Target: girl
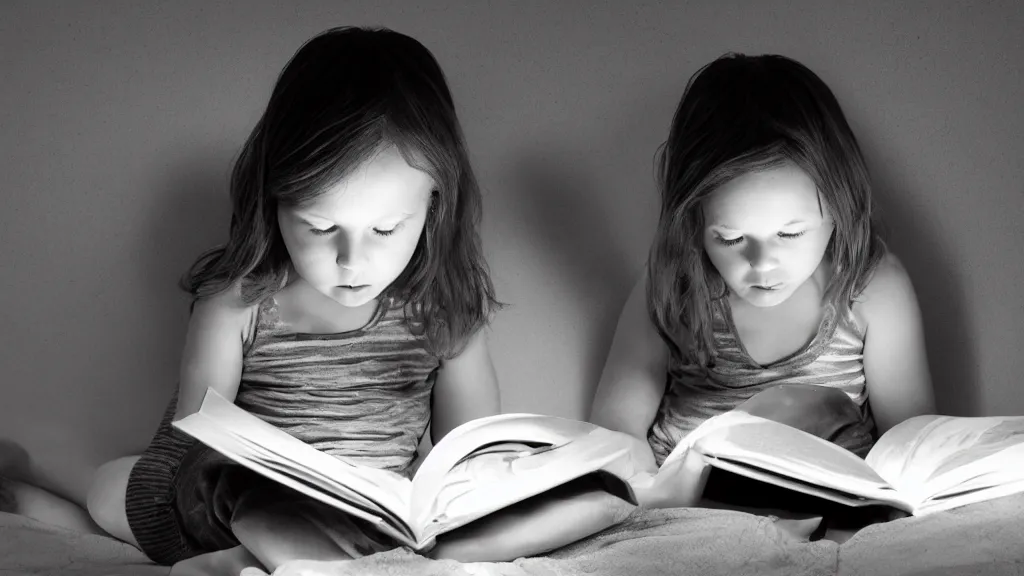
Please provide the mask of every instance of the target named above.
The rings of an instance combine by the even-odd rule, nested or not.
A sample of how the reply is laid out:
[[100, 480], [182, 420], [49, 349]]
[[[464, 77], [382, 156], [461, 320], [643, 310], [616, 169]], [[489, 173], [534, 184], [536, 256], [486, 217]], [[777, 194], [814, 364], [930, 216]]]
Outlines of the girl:
[[[624, 306], [592, 408], [592, 422], [646, 439], [659, 466], [681, 438], [707, 418], [741, 406], [797, 424], [803, 419], [829, 439], [863, 457], [879, 433], [912, 416], [935, 411], [919, 310], [910, 279], [897, 258], [886, 249], [873, 222], [870, 180], [858, 144], [832, 92], [812, 71], [788, 58], [771, 55], [753, 57], [729, 54], [705, 66], [691, 78], [675, 114], [667, 143], [660, 152], [658, 171], [663, 207], [646, 269]], [[702, 481], [694, 480], [689, 506], [700, 496]], [[815, 414], [794, 410], [793, 406], [815, 406], [823, 410]], [[836, 421], [821, 423], [821, 413]]]
[[498, 305], [479, 245], [480, 197], [444, 74], [431, 53], [415, 39], [386, 29], [337, 28], [305, 42], [280, 74], [265, 112], [242, 149], [231, 178], [232, 217], [227, 245], [200, 256], [182, 282], [194, 298], [177, 390], [149, 447], [140, 456], [111, 461], [98, 469], [87, 501], [90, 514], [105, 531], [140, 548], [151, 560], [183, 570], [225, 565], [234, 573], [257, 561], [270, 571], [289, 559], [333, 559], [359, 556], [391, 545], [359, 523], [232, 464], [170, 425], [200, 408], [207, 387], [324, 452], [401, 473], [408, 473], [428, 423], [435, 442], [462, 422], [500, 412], [496, 379], [482, 330]]

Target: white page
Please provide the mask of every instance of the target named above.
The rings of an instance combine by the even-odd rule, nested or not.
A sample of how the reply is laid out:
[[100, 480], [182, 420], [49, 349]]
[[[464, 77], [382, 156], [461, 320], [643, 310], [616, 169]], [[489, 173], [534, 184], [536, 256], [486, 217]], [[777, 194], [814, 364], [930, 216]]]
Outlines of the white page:
[[902, 492], [922, 502], [928, 498], [955, 489], [956, 484], [964, 482], [987, 472], [1001, 471], [1017, 477], [1024, 477], [1024, 417], [959, 417], [924, 415], [907, 420], [885, 434], [868, 455], [867, 462]]
[[317, 489], [311, 487], [269, 467], [259, 460], [259, 455], [254, 458], [246, 455], [246, 448], [228, 434], [220, 429], [216, 423], [199, 413], [177, 422], [183, 431], [203, 438], [202, 442], [239, 464], [279, 483], [361, 519], [365, 520], [382, 530], [399, 539], [411, 539], [411, 534], [402, 535], [395, 527], [391, 527], [381, 518]]
[[473, 421], [457, 428], [448, 434], [432, 449], [415, 475], [410, 496], [412, 511], [411, 517], [413, 525], [422, 526], [429, 522], [434, 500], [445, 481], [445, 477], [459, 461], [481, 447], [498, 442], [516, 442], [553, 445], [563, 445], [597, 428], [592, 424], [556, 417], [532, 414], [503, 414]]
[[697, 441], [696, 448], [702, 454], [735, 461], [745, 462], [755, 467], [839, 490], [851, 494], [863, 494], [872, 498], [886, 497], [892, 487], [855, 454], [825, 440], [780, 423], [758, 418], [759, 421], [751, 421], [720, 428]]

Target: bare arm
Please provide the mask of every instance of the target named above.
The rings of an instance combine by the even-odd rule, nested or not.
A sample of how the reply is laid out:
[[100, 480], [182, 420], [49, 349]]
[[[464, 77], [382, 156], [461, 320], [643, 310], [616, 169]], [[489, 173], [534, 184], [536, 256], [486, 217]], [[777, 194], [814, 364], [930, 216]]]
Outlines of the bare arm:
[[232, 402], [237, 394], [242, 368], [242, 349], [247, 328], [254, 312], [252, 307], [243, 304], [238, 291], [234, 289], [196, 301], [189, 323], [180, 369], [179, 391], [175, 421], [199, 410], [208, 388], [211, 388]]
[[864, 348], [864, 367], [870, 405], [880, 434], [906, 419], [921, 414], [935, 413], [935, 402], [927, 360], [921, 315], [915, 292], [908, 274], [896, 257], [890, 254], [879, 265], [873, 277], [864, 291], [860, 305], [863, 317], [867, 325]]
[[646, 268], [629, 295], [621, 313], [602, 375], [597, 388], [590, 415], [590, 421], [603, 427], [627, 433], [646, 442], [648, 430], [654, 419], [664, 391], [669, 352], [667, 346], [658, 334], [649, 317], [646, 302]]
[[484, 330], [480, 329], [470, 339], [466, 346], [459, 355], [442, 363], [433, 389], [431, 427], [431, 439], [435, 444], [449, 432], [460, 425], [471, 420], [500, 413], [500, 393]]

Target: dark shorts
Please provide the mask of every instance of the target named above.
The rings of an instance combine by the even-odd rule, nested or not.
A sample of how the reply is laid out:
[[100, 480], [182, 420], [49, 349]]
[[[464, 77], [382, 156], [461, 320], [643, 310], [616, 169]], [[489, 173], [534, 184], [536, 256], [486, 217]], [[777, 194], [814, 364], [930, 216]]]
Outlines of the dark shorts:
[[168, 566], [199, 554], [238, 546], [230, 528], [234, 505], [241, 491], [255, 486], [253, 475], [203, 445], [188, 439], [178, 438], [186, 446], [175, 455], [166, 450], [147, 450], [133, 468], [130, 474], [126, 493], [126, 513], [129, 525], [140, 548], [152, 561]]
[[177, 397], [175, 393], [168, 404], [154, 437], [130, 473], [126, 491], [126, 514], [129, 526], [142, 552], [157, 564], [170, 565], [196, 555], [237, 546], [238, 542], [231, 533], [230, 525], [235, 505], [241, 493], [251, 489], [257, 489], [269, 481], [239, 466], [172, 426]]
[[142, 552], [154, 562], [168, 566], [197, 555], [232, 548], [240, 544], [230, 528], [240, 510], [267, 510], [300, 516], [323, 528], [335, 542], [352, 557], [392, 548], [397, 544], [373, 530], [365, 523], [239, 465], [170, 426], [174, 405], [173, 399], [151, 443], [130, 472], [126, 493], [126, 514], [130, 528]]

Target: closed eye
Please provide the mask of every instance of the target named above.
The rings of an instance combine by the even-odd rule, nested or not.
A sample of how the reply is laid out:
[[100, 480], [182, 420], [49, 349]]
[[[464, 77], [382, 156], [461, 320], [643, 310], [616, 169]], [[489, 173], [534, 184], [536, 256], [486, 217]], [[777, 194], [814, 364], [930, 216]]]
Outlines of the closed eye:
[[313, 228], [309, 231], [314, 235], [323, 236], [328, 235], [338, 230], [338, 226], [334, 225], [326, 229], [321, 229]]
[[[720, 243], [726, 246], [732, 246], [737, 245], [744, 240], [743, 236], [727, 239], [716, 235], [716, 240]], [[805, 231], [794, 233], [789, 233], [779, 232], [777, 236], [784, 239], [793, 239], [798, 238], [807, 233]]]
[[399, 230], [403, 223], [399, 223], [390, 229], [386, 230], [382, 230], [374, 227], [373, 231], [376, 235], [384, 237], [390, 236]]
[[[310, 232], [315, 235], [320, 236], [326, 236], [336, 232], [339, 228], [336, 224], [326, 229], [311, 228]], [[386, 237], [392, 235], [399, 229], [400, 225], [398, 225], [390, 229], [385, 230], [374, 228], [373, 233], [379, 236]]]
[[783, 233], [781, 232], [777, 235], [782, 238], [791, 239], [797, 238], [806, 234], [806, 231], [803, 231], [795, 233]]

